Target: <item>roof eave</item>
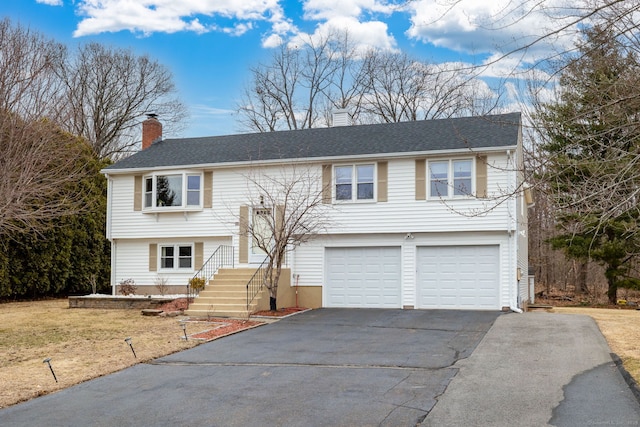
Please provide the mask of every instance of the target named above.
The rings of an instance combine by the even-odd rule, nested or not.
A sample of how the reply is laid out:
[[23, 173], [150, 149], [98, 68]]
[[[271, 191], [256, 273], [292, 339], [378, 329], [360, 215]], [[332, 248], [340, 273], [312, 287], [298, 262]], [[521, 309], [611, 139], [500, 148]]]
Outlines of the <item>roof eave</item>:
[[381, 159], [394, 159], [427, 156], [432, 157], [447, 155], [460, 155], [466, 153], [488, 153], [517, 149], [517, 144], [512, 145], [469, 148], [436, 150], [405, 152], [377, 153], [354, 155], [297, 158], [277, 159], [232, 162], [171, 165], [146, 167], [113, 169], [106, 168], [101, 170], [101, 173], [107, 175], [119, 175], [141, 173], [145, 173], [157, 170], [173, 170], [223, 168], [231, 168], [251, 166], [265, 166], [284, 165], [294, 163], [298, 164], [311, 163], [318, 163], [342, 161], [357, 161]]

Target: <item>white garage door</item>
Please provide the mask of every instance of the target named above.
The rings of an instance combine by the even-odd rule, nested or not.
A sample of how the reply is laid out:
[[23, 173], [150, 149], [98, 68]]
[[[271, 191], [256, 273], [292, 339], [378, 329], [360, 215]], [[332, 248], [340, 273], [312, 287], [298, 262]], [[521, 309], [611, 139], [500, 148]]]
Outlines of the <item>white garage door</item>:
[[461, 246], [419, 247], [417, 253], [417, 263], [418, 267], [417, 288], [418, 308], [469, 309], [500, 309], [499, 302], [499, 248], [496, 244], [489, 246]]
[[400, 265], [401, 253], [399, 247], [353, 247], [349, 248], [325, 248], [325, 307], [360, 307], [401, 308], [401, 269]]

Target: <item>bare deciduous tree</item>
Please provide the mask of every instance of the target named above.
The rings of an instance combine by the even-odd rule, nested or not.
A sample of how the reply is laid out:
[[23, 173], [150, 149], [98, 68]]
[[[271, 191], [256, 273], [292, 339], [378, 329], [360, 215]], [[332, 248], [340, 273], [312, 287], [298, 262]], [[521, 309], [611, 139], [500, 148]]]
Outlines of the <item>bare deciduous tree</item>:
[[84, 195], [77, 184], [87, 173], [81, 160], [92, 157], [87, 142], [56, 129], [51, 123], [45, 120], [37, 121], [24, 121], [15, 114], [0, 111], [0, 236], [7, 237], [13, 234], [30, 231], [39, 231], [51, 226], [56, 219], [83, 211], [84, 207]]
[[445, 118], [467, 115], [486, 115], [499, 106], [500, 99], [499, 92], [491, 90], [468, 69], [456, 69], [455, 65], [439, 65], [418, 61], [403, 53], [370, 51], [363, 60], [363, 74], [368, 81], [361, 108], [365, 111], [369, 122], [395, 122]]
[[348, 109], [352, 123], [369, 123], [392, 122], [461, 116], [467, 114], [487, 114], [497, 107], [500, 100], [499, 93], [490, 89], [469, 70], [463, 70], [421, 62], [411, 58], [405, 54], [372, 50], [365, 52], [355, 46], [347, 33], [332, 33], [320, 40], [310, 39], [297, 46], [281, 46], [274, 54], [269, 63], [252, 68], [252, 79], [239, 108], [242, 124], [246, 129], [261, 132], [288, 129], [299, 129], [331, 125], [331, 111], [337, 108]]
[[91, 43], [80, 47], [75, 55], [67, 58], [58, 64], [57, 72], [64, 89], [58, 103], [57, 120], [63, 128], [90, 141], [97, 156], [101, 158], [118, 158], [127, 155], [136, 150], [139, 143], [139, 121], [147, 113], [152, 112], [162, 116], [169, 132], [182, 125], [182, 121], [186, 115], [186, 109], [174, 95], [175, 89], [171, 73], [167, 68], [147, 56], [138, 56], [127, 50], [109, 48], [96, 43]]
[[54, 71], [55, 64], [64, 57], [65, 51], [63, 46], [38, 34], [6, 20], [0, 21], [0, 235], [6, 237], [16, 233], [42, 230], [57, 218], [75, 213], [81, 210], [82, 195], [74, 184], [85, 175], [82, 162], [89, 153], [85, 142], [62, 132], [48, 119], [59, 82]]
[[66, 52], [64, 46], [39, 34], [19, 25], [13, 25], [9, 19], [0, 20], [0, 110], [16, 114], [26, 120], [36, 119], [51, 116], [51, 106], [55, 104], [54, 97], [60, 85], [54, 71], [55, 64], [63, 58]]
[[244, 219], [240, 229], [245, 231], [241, 237], [248, 237], [254, 246], [264, 252], [266, 260], [265, 286], [269, 289], [271, 310], [277, 310], [277, 291], [282, 269], [287, 253], [304, 243], [308, 242], [326, 229], [330, 223], [330, 205], [323, 203], [324, 188], [322, 186], [320, 172], [305, 165], [291, 165], [276, 172], [263, 169], [256, 169], [246, 176], [248, 187], [247, 201], [252, 210], [253, 219]]

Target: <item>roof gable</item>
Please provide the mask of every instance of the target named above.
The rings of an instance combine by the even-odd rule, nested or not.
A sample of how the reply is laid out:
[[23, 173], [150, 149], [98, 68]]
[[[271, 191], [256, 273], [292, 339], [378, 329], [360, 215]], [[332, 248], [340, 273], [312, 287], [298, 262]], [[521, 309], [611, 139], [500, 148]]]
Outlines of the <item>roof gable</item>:
[[157, 142], [148, 148], [107, 167], [105, 171], [198, 165], [210, 164], [217, 165], [250, 162], [303, 159], [344, 158], [355, 156], [410, 153], [421, 152], [508, 147], [516, 146], [519, 137], [520, 112], [500, 115], [431, 120], [324, 128], [192, 138], [168, 139]]

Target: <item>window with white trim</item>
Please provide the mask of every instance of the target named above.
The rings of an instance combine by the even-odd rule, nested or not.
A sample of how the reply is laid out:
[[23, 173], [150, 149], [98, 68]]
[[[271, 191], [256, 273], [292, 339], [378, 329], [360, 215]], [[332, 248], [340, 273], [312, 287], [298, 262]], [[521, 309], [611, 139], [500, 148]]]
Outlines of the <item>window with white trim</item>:
[[197, 208], [202, 206], [202, 175], [189, 173], [177, 173], [173, 174], [156, 174], [144, 177], [144, 209], [172, 209], [176, 210], [190, 208]]
[[429, 198], [446, 198], [472, 196], [473, 192], [473, 163], [471, 159], [456, 160], [428, 161], [429, 187]]
[[193, 245], [160, 245], [160, 270], [193, 270], [194, 261], [193, 260], [194, 254]]
[[334, 167], [335, 177], [335, 199], [341, 201], [374, 200], [374, 184], [375, 164], [358, 164], [356, 165], [343, 165]]

